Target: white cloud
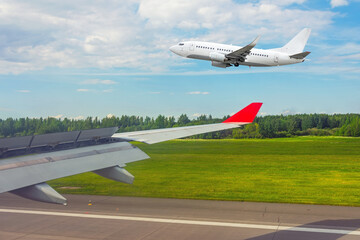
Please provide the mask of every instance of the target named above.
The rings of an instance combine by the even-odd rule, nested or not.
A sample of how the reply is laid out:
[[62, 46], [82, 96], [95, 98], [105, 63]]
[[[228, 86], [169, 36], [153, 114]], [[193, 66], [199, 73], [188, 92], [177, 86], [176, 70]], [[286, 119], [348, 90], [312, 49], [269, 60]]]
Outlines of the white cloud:
[[261, 116], [265, 116], [270, 115], [268, 113], [264, 112], [260, 112], [256, 115]]
[[188, 92], [185, 94], [194, 95], [207, 95], [211, 93], [207, 92], [202, 92], [198, 91], [194, 91], [192, 92]]
[[85, 117], [81, 115], [74, 117], [69, 117], [69, 119], [80, 120], [86, 119], [85, 118]]
[[106, 89], [101, 91], [104, 93], [110, 93], [114, 91], [113, 89]]
[[67, 116], [63, 114], [59, 114], [54, 116], [49, 116], [49, 118], [64, 119], [66, 118], [72, 120], [81, 120], [85, 119], [85, 117], [80, 115], [75, 117], [67, 117]]
[[16, 90], [16, 92], [23, 93], [28, 93], [32, 91], [28, 90]]
[[279, 114], [286, 116], [289, 115], [299, 114], [300, 113], [295, 111], [295, 110], [288, 109], [283, 111]]
[[162, 92], [149, 92], [149, 94], [160, 94]]
[[357, 54], [353, 54], [337, 57], [340, 58], [342, 60], [360, 60], [360, 53], [355, 53]]
[[335, 68], [339, 69], [339, 67], [344, 68], [348, 68], [353, 66], [358, 68], [358, 66], [352, 64], [358, 64], [360, 59], [360, 44], [353, 42], [349, 42], [342, 45], [328, 45], [324, 44], [315, 47], [320, 51], [324, 53], [316, 59], [315, 59], [314, 63], [326, 63], [326, 65], [333, 64]]
[[14, 110], [11, 109], [0, 107], [0, 111], [6, 112], [10, 112]]
[[[264, 40], [274, 39], [275, 36], [291, 37], [301, 29], [306, 26], [310, 26], [314, 29], [321, 29], [330, 24], [334, 13], [328, 11], [306, 10], [294, 7], [290, 8], [286, 8], [286, 6], [294, 3], [302, 3], [305, 1], [287, 1], [283, 0], [275, 1], [254, 1], [246, 3], [238, 3], [234, 1], [226, 0], [213, 1], [197, 0], [184, 2], [180, 0], [167, 1], [157, 0], [149, 0], [140, 2], [139, 14], [143, 19], [147, 20], [147, 28], [153, 29], [162, 28], [169, 31], [174, 28], [186, 31], [189, 27], [201, 29], [206, 33], [204, 35], [194, 34], [192, 38], [213, 41], [233, 43], [248, 43], [249, 39], [259, 34], [265, 36]], [[237, 31], [242, 34], [233, 34]], [[186, 18], [186, 24], [182, 21]]]
[[89, 89], [78, 89], [75, 91], [80, 92], [89, 92], [91, 90]]
[[110, 93], [114, 91], [114, 89], [105, 89], [101, 90], [91, 89], [78, 89], [75, 91], [80, 92], [85, 92], [100, 93]]
[[64, 117], [64, 115], [62, 114], [58, 114], [60, 115], [53, 116], [49, 116], [50, 118], [63, 119]]
[[205, 115], [206, 117], [206, 114], [196, 113], [195, 112], [192, 116], [197, 118], [198, 117]]
[[327, 46], [328, 48], [328, 50], [334, 51], [337, 55], [352, 54], [359, 52], [360, 52], [360, 45], [359, 43], [349, 42], [339, 46]]
[[89, 79], [84, 81], [83, 81], [79, 84], [88, 85], [96, 85], [100, 84], [105, 85], [111, 85], [116, 84], [116, 82], [112, 80], [108, 80], [96, 79]]
[[298, 4], [302, 4], [308, 0], [261, 0], [262, 3], [269, 3], [279, 5], [288, 6], [286, 5]]
[[341, 6], [345, 6], [349, 4], [347, 0], [331, 0], [331, 1], [330, 3], [332, 8], [338, 7]]
[[110, 118], [115, 117], [115, 115], [110, 113], [110, 114], [107, 115], [106, 118]]

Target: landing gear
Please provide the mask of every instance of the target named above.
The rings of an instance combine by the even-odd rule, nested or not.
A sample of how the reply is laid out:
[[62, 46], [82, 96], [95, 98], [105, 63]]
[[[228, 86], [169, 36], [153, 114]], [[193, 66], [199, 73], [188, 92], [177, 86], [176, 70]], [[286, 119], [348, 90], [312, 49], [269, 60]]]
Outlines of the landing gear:
[[239, 66], [239, 63], [235, 62], [237, 63], [234, 63], [234, 66], [237, 67]]

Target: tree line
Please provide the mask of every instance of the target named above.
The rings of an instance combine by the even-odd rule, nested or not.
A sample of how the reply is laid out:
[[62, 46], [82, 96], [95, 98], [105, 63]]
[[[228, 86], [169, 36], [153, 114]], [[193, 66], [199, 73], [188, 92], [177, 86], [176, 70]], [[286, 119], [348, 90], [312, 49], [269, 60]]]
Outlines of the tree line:
[[[324, 114], [299, 114], [295, 115], [273, 115], [256, 117], [253, 123], [236, 129], [204, 134], [198, 135], [191, 138], [215, 139], [228, 138], [270, 138], [300, 136], [310, 135], [319, 136], [345, 136], [360, 137], [360, 114], [336, 114], [332, 115]], [[119, 126], [119, 132], [136, 131], [152, 129], [177, 127], [195, 125], [217, 123], [221, 122], [229, 116], [218, 118], [214, 118], [211, 116], [202, 115], [192, 120], [184, 113], [177, 119], [160, 115], [156, 118], [133, 116], [128, 116], [124, 115], [120, 117], [95, 118], [89, 117], [79, 120], [64, 118], [65, 119], [47, 118], [15, 118], [0, 119], [0, 137], [6, 137], [23, 136], [48, 133], [80, 130]]]

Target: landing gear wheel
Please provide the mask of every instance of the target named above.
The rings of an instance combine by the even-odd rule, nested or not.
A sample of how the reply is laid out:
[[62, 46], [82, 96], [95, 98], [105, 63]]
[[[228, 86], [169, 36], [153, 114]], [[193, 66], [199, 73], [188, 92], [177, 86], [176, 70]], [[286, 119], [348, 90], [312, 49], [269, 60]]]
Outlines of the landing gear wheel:
[[234, 66], [237, 67], [239, 66], [239, 63], [234, 63]]

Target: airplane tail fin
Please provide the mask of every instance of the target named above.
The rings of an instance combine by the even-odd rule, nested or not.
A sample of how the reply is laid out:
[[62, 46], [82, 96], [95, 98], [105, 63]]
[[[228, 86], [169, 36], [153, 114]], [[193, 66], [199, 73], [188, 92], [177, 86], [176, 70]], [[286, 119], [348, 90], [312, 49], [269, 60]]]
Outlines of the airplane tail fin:
[[305, 46], [310, 35], [311, 31], [311, 29], [309, 28], [305, 28], [301, 31], [285, 45], [284, 46], [280, 48], [274, 49], [273, 50], [282, 52], [287, 53], [290, 55], [291, 55], [303, 52]]

